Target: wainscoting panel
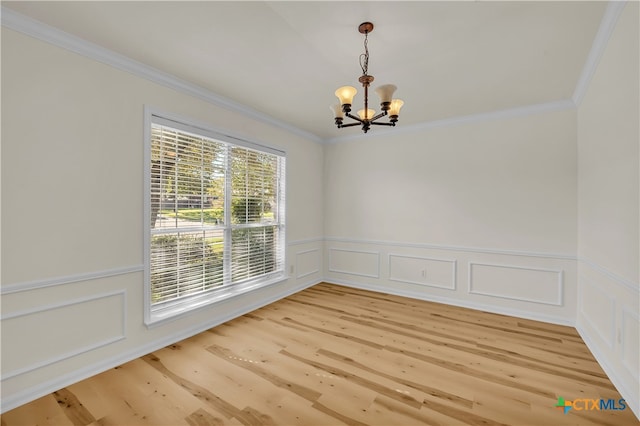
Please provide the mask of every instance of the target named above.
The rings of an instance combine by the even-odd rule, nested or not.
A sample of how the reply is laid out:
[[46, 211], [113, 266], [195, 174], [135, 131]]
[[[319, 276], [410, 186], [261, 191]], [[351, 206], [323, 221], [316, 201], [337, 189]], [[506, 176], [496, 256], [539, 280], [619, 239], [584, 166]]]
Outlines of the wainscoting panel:
[[580, 280], [583, 284], [581, 288], [579, 305], [580, 307], [580, 313], [592, 329], [596, 331], [598, 335], [606, 344], [612, 350], [614, 345], [616, 332], [615, 320], [616, 318], [616, 307], [615, 300], [612, 294], [605, 291], [584, 276], [580, 276]]
[[[323, 271], [324, 280], [328, 282], [481, 310], [566, 325], [574, 325], [577, 306], [576, 289], [577, 275], [576, 257], [569, 254], [526, 252], [519, 250], [442, 246], [426, 243], [351, 239], [347, 238], [327, 237], [325, 241], [325, 265]], [[461, 278], [466, 285], [459, 285]]]
[[1, 377], [2, 397], [0, 411], [6, 411], [96, 374], [191, 336], [320, 282], [322, 274], [322, 259], [318, 262], [317, 257], [322, 255], [322, 240], [315, 239], [297, 242], [288, 246], [288, 259], [295, 263], [296, 253], [301, 253], [301, 262], [307, 273], [319, 271], [298, 280], [294, 277], [195, 311], [191, 314], [151, 329], [143, 326], [142, 273], [125, 271], [120, 274], [100, 277], [98, 272], [71, 277], [66, 281], [54, 277], [43, 285], [13, 286], [2, 298], [2, 372]]
[[637, 311], [633, 312], [625, 308], [622, 311], [621, 338], [621, 348], [623, 365], [628, 370], [630, 377], [640, 377], [640, 317]]
[[357, 276], [376, 278], [380, 278], [380, 256], [379, 252], [373, 251], [365, 251], [337, 248], [329, 248], [328, 270], [331, 272]]
[[638, 418], [640, 417], [640, 283], [621, 276], [590, 259], [581, 258], [578, 262], [578, 309], [576, 327], [581, 336], [597, 360]]
[[296, 252], [295, 267], [297, 272], [296, 279], [300, 279], [321, 272], [322, 259], [321, 254], [321, 250], [318, 248]]
[[125, 338], [126, 312], [126, 292], [122, 290], [33, 308], [3, 316], [2, 321], [3, 345], [20, 347], [20, 357], [4, 356], [2, 381], [10, 378], [113, 343]]
[[389, 254], [389, 280], [413, 284], [417, 284], [453, 290], [456, 288], [456, 261], [394, 254]]
[[563, 275], [562, 271], [551, 270], [519, 266], [469, 262], [469, 293], [474, 294], [559, 306], [563, 304]]

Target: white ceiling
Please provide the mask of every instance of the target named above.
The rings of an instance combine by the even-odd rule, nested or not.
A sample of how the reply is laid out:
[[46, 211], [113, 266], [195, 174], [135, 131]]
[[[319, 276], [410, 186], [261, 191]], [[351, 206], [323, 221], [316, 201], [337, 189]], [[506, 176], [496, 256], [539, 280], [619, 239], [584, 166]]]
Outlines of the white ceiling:
[[[221, 2], [217, 1], [177, 2], [3, 2], [3, 6], [206, 89], [324, 139], [360, 132], [356, 128], [336, 129], [328, 106], [338, 102], [333, 93], [338, 86], [351, 85], [359, 88], [354, 108], [362, 104], [362, 90], [357, 80], [361, 74], [358, 59], [363, 50], [363, 37], [356, 29], [361, 22], [372, 21], [376, 27], [369, 37], [369, 73], [376, 77], [372, 87], [391, 82], [399, 86], [395, 96], [405, 100], [398, 125], [403, 126], [550, 102], [571, 99], [605, 11], [607, 2], [514, 1], [510, 2], [418, 1]], [[377, 96], [372, 93], [372, 103], [377, 106]]]

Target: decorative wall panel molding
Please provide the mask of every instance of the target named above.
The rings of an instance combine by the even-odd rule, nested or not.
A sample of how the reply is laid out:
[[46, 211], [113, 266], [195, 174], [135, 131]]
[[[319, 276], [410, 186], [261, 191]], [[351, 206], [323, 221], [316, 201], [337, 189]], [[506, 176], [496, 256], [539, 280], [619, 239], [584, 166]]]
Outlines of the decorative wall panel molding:
[[628, 371], [630, 376], [636, 378], [640, 377], [640, 317], [638, 312], [632, 312], [625, 307], [622, 310], [621, 333], [621, 345], [622, 361], [624, 366]]
[[311, 249], [305, 251], [297, 252], [296, 255], [296, 262], [295, 260], [297, 274], [295, 279], [300, 279], [321, 272], [321, 253], [320, 249]]
[[474, 294], [509, 299], [541, 304], [563, 306], [563, 271], [519, 266], [485, 263], [469, 262], [469, 293]]
[[8, 284], [3, 284], [0, 288], [0, 294], [4, 295], [14, 293], [67, 284], [127, 274], [144, 271], [144, 265], [140, 264], [92, 272], [62, 276], [32, 281]]
[[593, 338], [593, 333], [588, 332], [579, 321], [576, 325], [576, 329], [583, 340], [598, 363], [604, 371], [618, 391], [620, 392], [636, 415], [640, 414], [640, 407], [638, 407], [638, 397], [640, 388], [637, 376], [622, 375], [620, 369], [615, 367], [616, 362], [614, 357], [606, 354], [607, 349], [600, 345]]
[[502, 255], [531, 257], [536, 258], [558, 259], [567, 260], [576, 260], [576, 256], [573, 254], [551, 253], [545, 252], [536, 252], [517, 250], [498, 249], [487, 247], [475, 247], [453, 246], [425, 243], [391, 241], [379, 240], [359, 239], [336, 237], [326, 237], [324, 240], [328, 242], [337, 242], [341, 243], [383, 246], [440, 250], [474, 253], [478, 253]]
[[424, 257], [395, 254], [389, 254], [388, 261], [389, 279], [393, 281], [430, 286], [433, 287], [455, 290], [456, 286], [456, 260], [448, 260], [429, 257]]
[[616, 305], [614, 296], [606, 292], [584, 276], [580, 276], [579, 281], [583, 284], [580, 288], [578, 304], [580, 314], [586, 322], [598, 335], [607, 345], [609, 349], [613, 349], [615, 338]]
[[[70, 358], [125, 339], [126, 315], [126, 290], [104, 293], [12, 313], [2, 316], [3, 346], [14, 348], [3, 355], [3, 381], [24, 373]], [[21, 353], [20, 358], [10, 356], [17, 350]], [[85, 333], [88, 329], [93, 331], [89, 334]], [[46, 351], [41, 350], [44, 345]]]
[[288, 241], [286, 246], [293, 246], [306, 244], [319, 243], [323, 243], [325, 238], [321, 237], [314, 237], [316, 238], [312, 238], [297, 240]]
[[380, 278], [380, 252], [355, 250], [339, 248], [329, 248], [328, 270], [331, 272], [374, 278]]
[[581, 257], [577, 260], [584, 266], [588, 267], [594, 271], [608, 278], [613, 281], [617, 284], [622, 286], [634, 292], [640, 296], [640, 283], [631, 281], [620, 276], [612, 272], [606, 268], [599, 264], [585, 257]]
[[[103, 359], [67, 374], [64, 374], [46, 382], [42, 382], [27, 388], [17, 394], [3, 394], [0, 408], [3, 413], [35, 399], [51, 393], [56, 390], [78, 382], [99, 373], [115, 367], [211, 328], [293, 294], [323, 281], [321, 280], [313, 280], [287, 288], [283, 291], [274, 293], [262, 299], [248, 304], [238, 309], [211, 317], [206, 323], [202, 323], [170, 333], [164, 334], [152, 341], [139, 343], [132, 348], [129, 348], [113, 357]], [[3, 380], [8, 378], [3, 376]]]

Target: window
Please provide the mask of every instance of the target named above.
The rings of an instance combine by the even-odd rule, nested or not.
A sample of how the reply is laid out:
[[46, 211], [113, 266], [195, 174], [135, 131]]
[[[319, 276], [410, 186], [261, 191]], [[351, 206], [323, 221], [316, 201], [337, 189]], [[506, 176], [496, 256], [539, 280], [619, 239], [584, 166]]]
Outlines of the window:
[[145, 237], [145, 285], [146, 323], [150, 324], [248, 290], [284, 279], [285, 192], [284, 187], [285, 158], [282, 152], [157, 115], [148, 113], [149, 120], [146, 152], [146, 198], [145, 209], [147, 233]]

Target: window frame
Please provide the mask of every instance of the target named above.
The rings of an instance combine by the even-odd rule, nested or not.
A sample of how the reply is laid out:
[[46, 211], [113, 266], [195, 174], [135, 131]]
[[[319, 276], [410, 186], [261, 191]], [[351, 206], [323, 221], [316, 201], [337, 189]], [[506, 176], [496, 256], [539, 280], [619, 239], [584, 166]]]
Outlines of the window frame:
[[[144, 114], [144, 234], [143, 240], [144, 272], [144, 322], [147, 327], [153, 327], [197, 310], [242, 294], [287, 280], [286, 265], [286, 152], [280, 149], [253, 142], [224, 131], [215, 130], [208, 125], [174, 114], [163, 112], [145, 105]], [[245, 148], [277, 156], [279, 171], [278, 186], [277, 190], [279, 195], [278, 218], [275, 224], [277, 232], [276, 270], [256, 278], [250, 278], [234, 284], [231, 278], [231, 237], [234, 229], [266, 228], [266, 225], [233, 225], [231, 219], [231, 184], [230, 180], [231, 168], [229, 164], [225, 164], [225, 199], [223, 232], [224, 236], [224, 265], [230, 267], [223, 270], [223, 286], [200, 293], [175, 300], [164, 302], [156, 306], [152, 303], [151, 283], [151, 156], [152, 128], [154, 124], [164, 125], [174, 129], [214, 140], [225, 144], [228, 151], [233, 147]]]

